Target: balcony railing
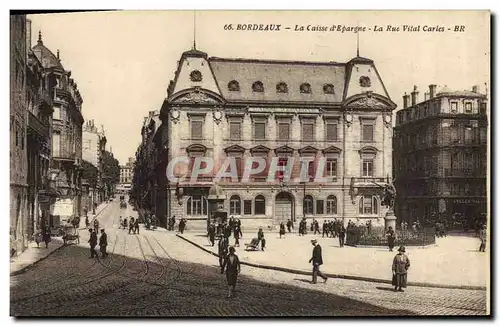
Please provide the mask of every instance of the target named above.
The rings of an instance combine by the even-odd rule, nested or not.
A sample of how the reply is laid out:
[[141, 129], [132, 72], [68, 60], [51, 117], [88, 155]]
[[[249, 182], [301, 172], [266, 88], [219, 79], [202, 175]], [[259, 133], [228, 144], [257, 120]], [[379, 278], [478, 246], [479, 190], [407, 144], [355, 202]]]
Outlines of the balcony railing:
[[31, 112], [29, 112], [28, 117], [28, 126], [35, 131], [40, 135], [45, 137], [49, 137], [49, 126], [43, 123]]

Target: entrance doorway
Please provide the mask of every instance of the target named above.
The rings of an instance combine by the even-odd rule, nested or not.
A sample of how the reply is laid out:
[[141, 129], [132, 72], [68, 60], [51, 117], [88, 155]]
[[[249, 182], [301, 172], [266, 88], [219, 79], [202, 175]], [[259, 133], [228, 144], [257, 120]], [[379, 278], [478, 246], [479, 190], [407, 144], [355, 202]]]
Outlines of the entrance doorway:
[[275, 222], [279, 223], [283, 222], [286, 223], [290, 219], [295, 222], [294, 200], [291, 194], [287, 192], [281, 192], [276, 196], [275, 203], [275, 217], [274, 215]]

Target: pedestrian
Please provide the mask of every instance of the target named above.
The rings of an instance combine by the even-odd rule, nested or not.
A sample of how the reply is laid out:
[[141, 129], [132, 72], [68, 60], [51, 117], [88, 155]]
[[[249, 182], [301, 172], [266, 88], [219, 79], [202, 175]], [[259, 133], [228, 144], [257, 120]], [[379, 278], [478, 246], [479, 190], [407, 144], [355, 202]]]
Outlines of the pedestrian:
[[235, 253], [235, 248], [231, 246], [229, 249], [229, 253], [225, 259], [223, 264], [221, 268], [221, 275], [226, 271], [226, 278], [228, 286], [228, 298], [232, 297], [234, 292], [237, 281], [237, 277], [240, 272], [240, 262], [238, 257]]
[[313, 222], [314, 226], [314, 235], [316, 235], [316, 233], [321, 234], [319, 228], [319, 224], [317, 220], [316, 220]]
[[313, 266], [312, 277], [312, 283], [315, 284], [317, 283], [317, 277], [318, 275], [323, 278], [324, 282], [326, 282], [328, 278], [328, 277], [322, 274], [319, 268], [323, 264], [322, 255], [322, 250], [320, 245], [318, 244], [316, 239], [312, 239], [310, 243], [314, 246], [311, 259], [309, 261], [310, 264], [312, 262]]
[[95, 232], [97, 233], [95, 234], [98, 234], [99, 226], [99, 222], [96, 218], [93, 223]]
[[281, 240], [282, 236], [284, 236], [286, 232], [285, 231], [285, 226], [283, 222], [281, 222], [280, 224], [280, 228], [279, 235]]
[[235, 247], [239, 247], [239, 240], [242, 236], [241, 227], [236, 224], [233, 231], [234, 233], [235, 243]]
[[263, 229], [261, 228], [259, 228], [258, 235], [257, 237], [261, 244], [261, 250], [264, 251], [265, 249], [266, 241], [264, 237]]
[[329, 225], [327, 220], [326, 219], [323, 223], [322, 236], [324, 239], [325, 235], [326, 234], [328, 238], [328, 231]]
[[486, 247], [487, 233], [486, 235], [487, 228], [486, 224], [485, 226], [484, 224], [479, 233], [479, 237], [481, 241], [481, 243], [479, 249], [480, 252], [485, 252]]
[[95, 249], [95, 248], [97, 245], [97, 236], [96, 232], [93, 229], [89, 229], [90, 235], [89, 243], [90, 247], [90, 254], [91, 254], [90, 258], [97, 258], [97, 253]]
[[119, 221], [119, 227], [122, 227], [123, 224], [123, 220], [122, 216], [120, 216]]
[[135, 233], [139, 234], [139, 219], [137, 218], [134, 223], [134, 235]]
[[129, 229], [129, 233], [130, 235], [132, 231], [133, 231], [135, 235], [135, 222], [133, 217], [130, 218]]
[[395, 245], [395, 241], [396, 235], [393, 229], [392, 230], [392, 226], [389, 226], [387, 233], [386, 233], [389, 250], [390, 251], [392, 252]]
[[122, 226], [124, 230], [128, 227], [128, 222], [126, 216], [123, 221], [123, 225]]
[[410, 266], [410, 261], [405, 252], [405, 247], [401, 246], [398, 250], [398, 254], [395, 255], [392, 266], [393, 277], [392, 281], [392, 285], [395, 286], [394, 291], [405, 292], [401, 289], [407, 287], [407, 272]]
[[179, 231], [182, 235], [183, 234], [186, 224], [186, 220], [183, 218], [181, 218], [179, 222], [179, 227], [178, 225]]
[[107, 239], [107, 234], [106, 234], [104, 229], [101, 229], [101, 235], [99, 239], [99, 245], [102, 258], [104, 258], [108, 256], [107, 251], [107, 244], [108, 246]]
[[292, 233], [291, 232], [292, 223], [290, 219], [288, 219], [287, 223], [286, 227], [287, 226], [288, 233]]
[[209, 240], [213, 248], [215, 241], [215, 227], [214, 223], [211, 223], [209, 226], [208, 232]]
[[341, 248], [344, 247], [346, 231], [345, 227], [342, 222], [342, 224], [340, 224], [338, 228], [339, 244]]
[[45, 243], [47, 249], [48, 247], [49, 242], [51, 242], [51, 234], [50, 227], [48, 226], [46, 226], [44, 230], [43, 236], [42, 238]]
[[219, 265], [222, 269], [224, 262], [225, 258], [228, 252], [228, 239], [224, 237], [221, 237], [218, 244], [218, 251], [219, 261]]

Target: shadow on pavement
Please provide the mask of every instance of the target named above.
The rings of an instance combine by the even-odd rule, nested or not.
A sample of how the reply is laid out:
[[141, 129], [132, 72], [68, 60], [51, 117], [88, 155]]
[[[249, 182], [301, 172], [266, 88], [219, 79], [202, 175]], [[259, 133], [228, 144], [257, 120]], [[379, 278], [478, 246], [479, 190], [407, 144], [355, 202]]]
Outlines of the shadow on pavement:
[[[245, 266], [242, 266], [242, 274], [238, 277], [237, 296], [228, 300], [226, 278], [217, 266], [171, 260], [157, 246], [155, 250], [158, 257], [143, 244], [148, 262], [147, 267], [143, 260], [125, 256], [119, 244], [112, 254], [112, 243], [109, 247], [109, 257], [103, 260], [89, 259], [89, 250], [85, 247], [69, 245], [24, 273], [11, 278], [11, 316], [199, 316], [366, 316], [415, 315], [407, 310], [388, 309], [342, 296], [288, 284], [268, 283], [258, 277], [249, 276]], [[134, 236], [126, 235], [127, 249], [139, 252], [132, 244]], [[297, 281], [311, 283], [307, 279], [295, 279]], [[120, 266], [124, 266], [119, 273], [115, 272]], [[213, 264], [218, 264], [215, 256]], [[108, 268], [101, 264], [109, 264]]]

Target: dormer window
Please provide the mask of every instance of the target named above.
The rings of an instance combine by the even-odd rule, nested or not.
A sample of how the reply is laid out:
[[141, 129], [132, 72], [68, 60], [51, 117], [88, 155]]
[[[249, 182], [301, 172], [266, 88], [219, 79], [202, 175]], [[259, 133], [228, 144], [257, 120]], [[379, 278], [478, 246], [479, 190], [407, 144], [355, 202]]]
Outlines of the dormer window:
[[257, 81], [252, 84], [252, 88], [253, 92], [264, 92], [264, 87], [262, 82], [258, 81]]
[[240, 91], [240, 87], [238, 82], [234, 80], [228, 83], [228, 87], [229, 91]]
[[300, 85], [300, 93], [304, 93], [308, 94], [311, 93], [311, 85], [307, 83], [304, 83]]
[[288, 93], [288, 88], [286, 83], [282, 82], [276, 85], [276, 91], [279, 93]]
[[371, 81], [369, 77], [367, 76], [361, 76], [359, 80], [359, 83], [361, 87], [370, 87], [371, 85]]
[[195, 70], [191, 72], [190, 77], [191, 81], [194, 82], [198, 82], [202, 81], [202, 75], [200, 71], [196, 70]]
[[323, 87], [323, 92], [326, 94], [334, 94], [334, 86], [331, 84], [325, 84]]

